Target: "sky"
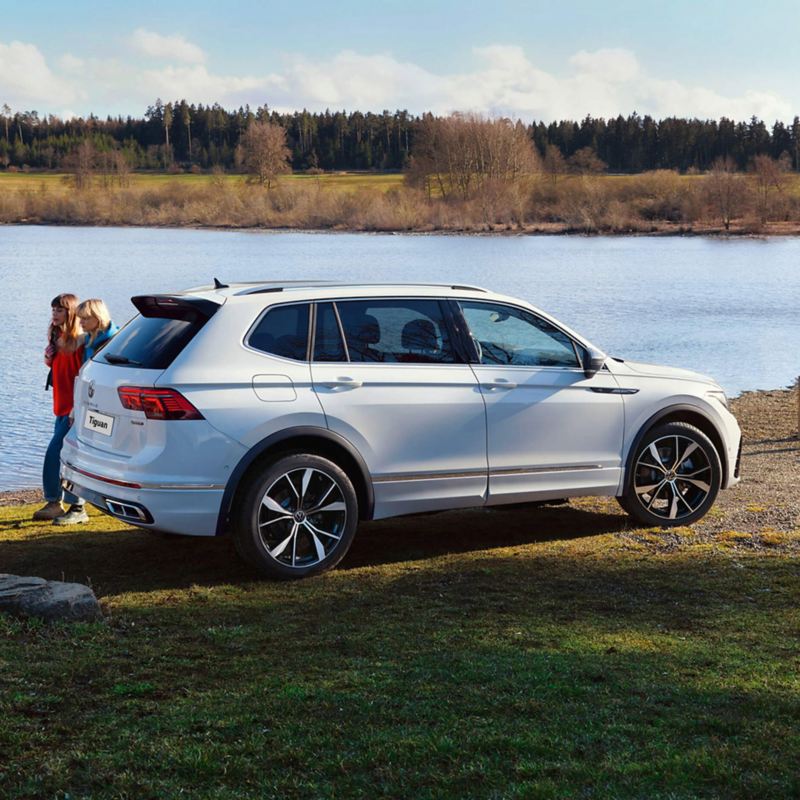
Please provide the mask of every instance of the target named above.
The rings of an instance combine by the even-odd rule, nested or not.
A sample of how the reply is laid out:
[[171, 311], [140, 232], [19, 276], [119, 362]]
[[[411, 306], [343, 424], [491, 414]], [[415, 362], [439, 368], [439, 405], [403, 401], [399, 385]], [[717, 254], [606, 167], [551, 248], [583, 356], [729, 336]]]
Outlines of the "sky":
[[279, 111], [310, 110], [472, 112], [531, 120], [577, 119], [631, 114], [711, 118], [790, 120], [800, 112], [800, 0], [741, 1], [631, 0], [496, 0], [477, 3], [466, 0], [352, 0], [288, 2], [140, 0], [136, 3], [40, 0], [32, 4], [0, 0], [0, 105], [62, 116], [140, 116], [158, 98], [232, 107], [266, 105]]

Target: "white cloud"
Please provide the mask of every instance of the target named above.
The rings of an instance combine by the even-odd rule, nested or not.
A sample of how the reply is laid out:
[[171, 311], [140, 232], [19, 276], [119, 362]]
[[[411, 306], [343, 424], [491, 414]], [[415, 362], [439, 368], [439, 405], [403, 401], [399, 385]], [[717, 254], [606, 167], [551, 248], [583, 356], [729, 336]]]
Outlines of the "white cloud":
[[35, 45], [12, 40], [9, 44], [0, 42], [0, 103], [7, 103], [15, 110], [43, 110], [43, 106], [60, 106], [65, 103], [72, 103], [81, 98], [83, 94], [77, 86], [53, 73], [48, 66], [43, 55]]
[[84, 60], [77, 57], [70, 53], [65, 53], [59, 60], [59, 65], [64, 71], [73, 72], [83, 69], [85, 63]]
[[136, 52], [149, 57], [170, 62], [176, 61], [186, 63], [204, 63], [206, 59], [206, 54], [200, 47], [188, 41], [180, 34], [165, 36], [143, 28], [137, 28], [129, 38], [129, 43]]
[[635, 80], [639, 72], [639, 65], [635, 56], [632, 52], [622, 49], [602, 49], [592, 52], [580, 51], [571, 57], [569, 61], [578, 70], [579, 74], [584, 74], [600, 76], [607, 82], [623, 82]]
[[775, 93], [744, 89], [736, 95], [724, 95], [708, 87], [691, 85], [663, 76], [649, 75], [632, 51], [617, 49], [581, 50], [558, 69], [544, 70], [537, 66], [520, 46], [493, 44], [472, 50], [476, 61], [473, 70], [456, 73], [433, 72], [417, 64], [399, 60], [387, 53], [365, 54], [346, 49], [329, 59], [314, 59], [298, 54], [286, 56], [279, 71], [233, 75], [220, 74], [202, 62], [203, 51], [179, 36], [163, 36], [139, 28], [132, 36], [149, 55], [165, 59], [163, 66], [144, 65], [118, 57], [103, 60], [64, 53], [53, 70], [35, 45], [18, 42], [0, 43], [0, 103], [46, 112], [53, 108], [80, 109], [81, 114], [139, 114], [157, 98], [208, 104], [218, 102], [225, 107], [268, 105], [280, 111], [339, 109], [370, 111], [405, 109], [415, 113], [429, 110], [439, 114], [462, 110], [541, 120], [580, 119], [587, 115], [609, 117], [636, 112], [660, 118], [670, 116], [747, 119], [753, 114], [767, 121], [792, 119], [791, 102]]

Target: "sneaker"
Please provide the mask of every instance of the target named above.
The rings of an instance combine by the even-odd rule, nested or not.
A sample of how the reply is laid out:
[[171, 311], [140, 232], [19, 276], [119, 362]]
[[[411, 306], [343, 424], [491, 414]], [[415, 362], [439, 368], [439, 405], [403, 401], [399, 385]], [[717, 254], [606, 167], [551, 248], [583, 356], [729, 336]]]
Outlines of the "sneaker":
[[89, 522], [89, 518], [83, 505], [72, 505], [67, 512], [55, 517], [53, 520], [53, 525], [69, 525]]
[[33, 513], [32, 518], [34, 521], [52, 520], [64, 513], [64, 510], [61, 503], [56, 501], [49, 501], [44, 506]]

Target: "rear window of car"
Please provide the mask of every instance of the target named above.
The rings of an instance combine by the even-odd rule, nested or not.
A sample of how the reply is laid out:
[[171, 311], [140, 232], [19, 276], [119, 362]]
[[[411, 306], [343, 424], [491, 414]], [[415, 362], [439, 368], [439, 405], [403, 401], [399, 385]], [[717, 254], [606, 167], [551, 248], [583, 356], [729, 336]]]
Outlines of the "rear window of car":
[[140, 315], [134, 318], [101, 350], [96, 353], [92, 360], [119, 366], [162, 370], [167, 368], [203, 326], [205, 319], [198, 319], [190, 321], [157, 317], [145, 317]]
[[296, 304], [276, 307], [269, 310], [256, 325], [247, 340], [249, 347], [274, 355], [295, 360], [303, 361], [307, 359], [309, 327], [309, 304]]

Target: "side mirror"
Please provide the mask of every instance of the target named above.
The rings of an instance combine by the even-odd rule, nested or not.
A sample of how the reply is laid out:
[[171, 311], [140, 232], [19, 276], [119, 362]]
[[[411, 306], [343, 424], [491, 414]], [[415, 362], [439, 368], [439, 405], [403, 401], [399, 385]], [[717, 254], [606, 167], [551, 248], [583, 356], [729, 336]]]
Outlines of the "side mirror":
[[591, 378], [602, 369], [606, 361], [606, 355], [600, 351], [586, 348], [583, 351], [583, 360], [584, 374], [586, 378]]

